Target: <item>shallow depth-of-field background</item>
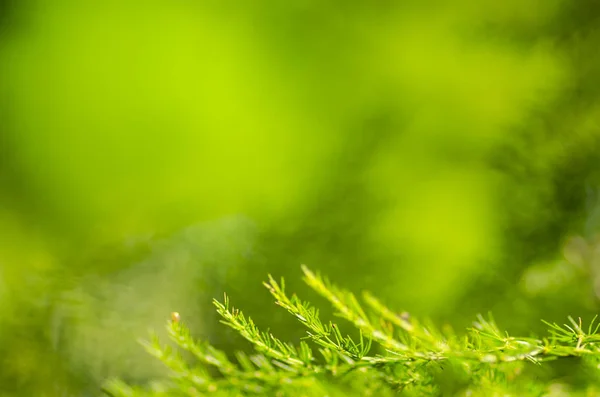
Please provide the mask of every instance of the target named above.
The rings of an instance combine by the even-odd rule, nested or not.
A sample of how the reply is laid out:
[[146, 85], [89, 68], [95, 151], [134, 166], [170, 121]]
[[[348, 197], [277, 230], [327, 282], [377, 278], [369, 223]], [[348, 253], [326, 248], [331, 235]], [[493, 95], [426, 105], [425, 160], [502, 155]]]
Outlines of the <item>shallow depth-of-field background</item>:
[[545, 330], [540, 318], [560, 322], [569, 314], [590, 320], [600, 304], [600, 54], [600, 6], [593, 0], [367, 1], [343, 0], [163, 1], [0, 0], [0, 396], [95, 396], [106, 377], [115, 376], [141, 383], [163, 372], [136, 343], [150, 328], [161, 329], [170, 312], [177, 309], [196, 333], [230, 352], [247, 344], [217, 323], [210, 301], [225, 292], [260, 324], [291, 340], [304, 334], [284, 312], [276, 310], [261, 283], [268, 273], [285, 277], [290, 288], [315, 298], [300, 281], [302, 262], [355, 292], [369, 288], [393, 307], [463, 329], [477, 313], [492, 311], [501, 327], [526, 335]]

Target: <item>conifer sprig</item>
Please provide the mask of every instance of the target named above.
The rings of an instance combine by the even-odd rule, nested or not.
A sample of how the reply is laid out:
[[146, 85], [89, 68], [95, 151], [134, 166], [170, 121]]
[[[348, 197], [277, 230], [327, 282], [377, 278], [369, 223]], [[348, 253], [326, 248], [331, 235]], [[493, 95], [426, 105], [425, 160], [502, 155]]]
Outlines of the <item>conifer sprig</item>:
[[[527, 362], [540, 365], [545, 361], [567, 357], [582, 357], [600, 361], [600, 326], [595, 317], [587, 327], [570, 317], [568, 324], [547, 323], [550, 332], [546, 338], [518, 338], [501, 331], [492, 317], [478, 316], [470, 329], [461, 337], [449, 329], [442, 330], [405, 314], [398, 314], [369, 293], [363, 293], [363, 303], [352, 293], [336, 286], [327, 279], [303, 266], [304, 282], [331, 304], [337, 317], [346, 321], [358, 331], [358, 337], [344, 336], [336, 323], [322, 320], [317, 308], [294, 294], [286, 294], [284, 279], [278, 282], [270, 275], [264, 284], [274, 298], [276, 304], [290, 313], [306, 328], [307, 338], [296, 345], [281, 340], [271, 333], [260, 330], [252, 319], [231, 305], [229, 297], [225, 294], [223, 301], [214, 300], [214, 304], [223, 324], [233, 329], [249, 342], [255, 351], [251, 355], [241, 352], [236, 353], [234, 360], [208, 343], [194, 340], [188, 328], [182, 323], [178, 314], [168, 321], [167, 328], [170, 342], [194, 358], [196, 363], [192, 366], [170, 345], [163, 345], [155, 335], [142, 344], [149, 353], [160, 360], [170, 370], [170, 377], [165, 381], [153, 383], [144, 389], [131, 387], [117, 379], [108, 383], [106, 393], [114, 397], [232, 395], [301, 395], [305, 396], [346, 395], [350, 390], [368, 395], [393, 395], [400, 392], [410, 395], [438, 395], [445, 384], [439, 379], [445, 368], [453, 368], [454, 377], [467, 379], [461, 390], [472, 394], [503, 391], [509, 395], [540, 395], [546, 386], [542, 381], [525, 373]], [[511, 382], [519, 377], [519, 382]]]

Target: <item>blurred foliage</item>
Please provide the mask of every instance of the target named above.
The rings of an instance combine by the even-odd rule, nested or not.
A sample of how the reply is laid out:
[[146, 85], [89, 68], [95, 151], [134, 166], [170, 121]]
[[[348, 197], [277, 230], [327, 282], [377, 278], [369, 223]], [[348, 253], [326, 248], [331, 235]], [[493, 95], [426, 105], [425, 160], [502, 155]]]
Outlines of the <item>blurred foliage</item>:
[[324, 271], [352, 290], [371, 289], [392, 305], [463, 328], [477, 312], [493, 311], [501, 323], [521, 334], [544, 330], [537, 318], [559, 321], [569, 315], [587, 317], [598, 309], [597, 261], [600, 89], [600, 11], [595, 1], [372, 1], [147, 1], [2, 0], [0, 8], [0, 396], [93, 396], [107, 375], [142, 381], [162, 370], [147, 361], [134, 340], [148, 327], [159, 328], [166, 314], [175, 309], [194, 319], [193, 329], [227, 351], [244, 345], [230, 333], [214, 330], [210, 300], [226, 289], [260, 325], [275, 326], [284, 340], [302, 334], [292, 321], [274, 311], [260, 284], [265, 273], [286, 275], [293, 289], [303, 291], [294, 281], [299, 262]]

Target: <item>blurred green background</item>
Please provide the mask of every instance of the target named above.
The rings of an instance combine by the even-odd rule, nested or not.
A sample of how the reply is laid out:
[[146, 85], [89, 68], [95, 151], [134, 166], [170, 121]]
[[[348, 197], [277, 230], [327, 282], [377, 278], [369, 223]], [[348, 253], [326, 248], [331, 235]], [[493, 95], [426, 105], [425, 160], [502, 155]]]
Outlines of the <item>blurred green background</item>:
[[370, 289], [393, 307], [464, 329], [478, 312], [493, 311], [501, 327], [522, 335], [545, 330], [540, 318], [561, 322], [568, 314], [589, 319], [598, 309], [600, 290], [600, 171], [600, 9], [594, 0], [365, 1], [351, 0], [159, 1], [1, 0], [0, 5], [0, 396], [95, 396], [109, 375], [141, 383], [163, 372], [136, 343], [150, 328], [161, 329], [170, 312], [176, 309], [197, 334], [230, 351], [247, 345], [217, 323], [210, 301], [227, 290], [236, 305], [287, 340], [300, 337], [304, 331], [275, 306], [261, 284], [268, 273], [286, 277], [290, 289], [322, 304], [300, 281], [301, 262], [355, 291]]

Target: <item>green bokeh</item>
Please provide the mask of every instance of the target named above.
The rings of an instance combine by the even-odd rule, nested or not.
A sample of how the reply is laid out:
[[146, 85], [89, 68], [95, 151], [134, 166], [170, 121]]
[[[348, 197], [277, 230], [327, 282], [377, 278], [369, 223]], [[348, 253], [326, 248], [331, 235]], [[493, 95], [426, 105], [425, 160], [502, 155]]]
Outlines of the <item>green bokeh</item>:
[[540, 328], [539, 317], [555, 320], [567, 314], [586, 315], [597, 309], [592, 253], [580, 262], [590, 271], [581, 272], [570, 262], [561, 262], [563, 245], [572, 234], [594, 240], [600, 121], [598, 36], [592, 11], [584, 12], [586, 2], [526, 1], [391, 2], [327, 1], [107, 1], [100, 3], [64, 0], [4, 2], [0, 28], [0, 395], [95, 395], [104, 377], [115, 375], [143, 382], [162, 369], [151, 364], [135, 343], [150, 328], [160, 329], [170, 310], [179, 310], [201, 335], [228, 349], [245, 347], [240, 340], [216, 327], [209, 300], [227, 290], [260, 324], [277, 327], [292, 339], [302, 332], [272, 307], [259, 282], [269, 273], [286, 276], [291, 287], [306, 293], [299, 281], [301, 262], [354, 290], [372, 289], [393, 306], [461, 327], [479, 311], [493, 310], [506, 326], [523, 332]]

